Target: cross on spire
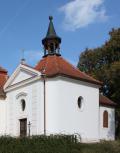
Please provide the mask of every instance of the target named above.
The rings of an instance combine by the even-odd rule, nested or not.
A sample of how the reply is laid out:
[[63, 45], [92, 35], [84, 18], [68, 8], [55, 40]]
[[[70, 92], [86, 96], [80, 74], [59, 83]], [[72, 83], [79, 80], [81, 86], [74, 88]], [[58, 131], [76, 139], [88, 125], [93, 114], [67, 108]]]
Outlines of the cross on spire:
[[25, 50], [23, 49], [21, 50], [22, 52], [21, 64], [25, 64], [25, 60], [24, 55]]

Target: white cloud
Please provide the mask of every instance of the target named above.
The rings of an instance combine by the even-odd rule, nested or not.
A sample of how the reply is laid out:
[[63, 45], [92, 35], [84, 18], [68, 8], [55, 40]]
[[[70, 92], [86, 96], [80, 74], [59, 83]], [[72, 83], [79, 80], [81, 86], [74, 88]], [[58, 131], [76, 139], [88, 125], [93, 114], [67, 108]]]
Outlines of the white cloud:
[[73, 30], [73, 31], [79, 28], [85, 27], [86, 26], [94, 22], [99, 21], [105, 21], [107, 18], [106, 11], [104, 5], [104, 0], [71, 0], [73, 1], [69, 2], [60, 8], [59, 10], [65, 14], [64, 23], [64, 25], [65, 29], [69, 30]]

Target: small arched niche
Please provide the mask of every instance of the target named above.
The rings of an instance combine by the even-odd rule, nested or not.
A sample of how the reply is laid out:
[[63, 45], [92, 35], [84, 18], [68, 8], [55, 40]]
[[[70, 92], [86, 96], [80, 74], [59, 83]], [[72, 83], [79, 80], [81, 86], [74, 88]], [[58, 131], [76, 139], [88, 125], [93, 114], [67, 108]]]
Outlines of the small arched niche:
[[103, 113], [103, 126], [104, 128], [108, 128], [108, 111], [105, 110]]

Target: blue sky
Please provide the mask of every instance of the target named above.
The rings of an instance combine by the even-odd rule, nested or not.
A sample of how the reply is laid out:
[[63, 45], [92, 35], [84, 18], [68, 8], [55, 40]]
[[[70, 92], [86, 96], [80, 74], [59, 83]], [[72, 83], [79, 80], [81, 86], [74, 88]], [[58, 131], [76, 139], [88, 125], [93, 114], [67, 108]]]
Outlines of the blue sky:
[[46, 35], [47, 30], [49, 21], [47, 16], [52, 15], [54, 18], [54, 24], [57, 34], [62, 38], [61, 51], [62, 56], [70, 62], [75, 65], [77, 64], [80, 53], [87, 47], [92, 48], [100, 46], [109, 38], [108, 32], [114, 27], [115, 28], [120, 27], [120, 10], [119, 8], [120, 4], [120, 0], [59, 0], [61, 1], [53, 0], [0, 0], [0, 65], [6, 68], [9, 72], [10, 75], [15, 69], [20, 62], [22, 54], [22, 49], [26, 50], [25, 51], [25, 57], [27, 63], [33, 66], [42, 58], [43, 52], [43, 47], [41, 43], [42, 38]]

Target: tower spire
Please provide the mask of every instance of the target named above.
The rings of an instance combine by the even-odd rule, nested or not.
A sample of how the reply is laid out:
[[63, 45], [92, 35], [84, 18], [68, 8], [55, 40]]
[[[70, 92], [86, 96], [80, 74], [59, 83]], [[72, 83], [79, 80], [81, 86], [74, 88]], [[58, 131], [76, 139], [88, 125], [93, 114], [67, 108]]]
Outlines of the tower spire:
[[49, 24], [48, 30], [46, 36], [47, 37], [57, 36], [54, 28], [53, 21], [52, 23], [53, 17], [51, 16], [49, 16], [50, 23]]
[[48, 29], [46, 36], [42, 41], [42, 43], [44, 46], [44, 56], [51, 55], [55, 55], [53, 54], [60, 55], [60, 51], [59, 53], [60, 47], [59, 46], [61, 42], [61, 38], [57, 36], [53, 23], [53, 17], [51, 16], [49, 16], [49, 21], [50, 19]]

